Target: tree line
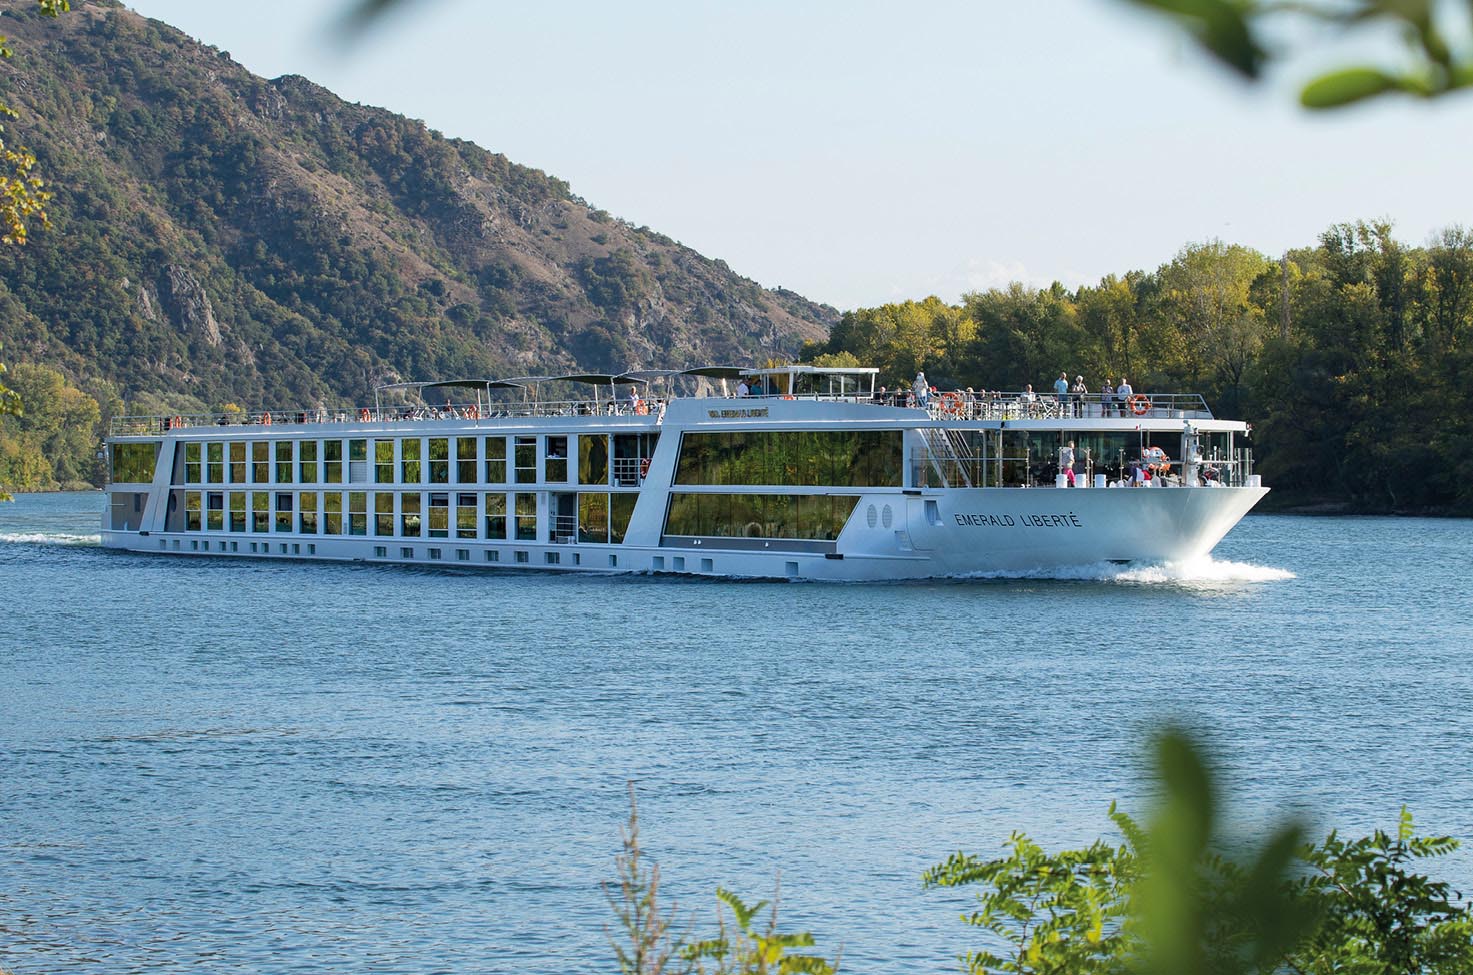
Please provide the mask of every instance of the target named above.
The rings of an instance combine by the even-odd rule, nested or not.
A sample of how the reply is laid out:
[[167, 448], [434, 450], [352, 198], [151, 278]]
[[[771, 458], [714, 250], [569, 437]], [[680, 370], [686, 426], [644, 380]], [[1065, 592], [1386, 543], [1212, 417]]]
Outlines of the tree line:
[[1034, 288], [1018, 284], [965, 295], [957, 305], [934, 297], [848, 311], [823, 343], [809, 343], [801, 355], [807, 361], [875, 365], [886, 384], [907, 384], [919, 369], [939, 388], [1048, 389], [1061, 372], [1084, 376], [1092, 392], [1125, 376], [1136, 390], [1202, 392], [1217, 415], [1249, 420], [1258, 467], [1278, 504], [1367, 512], [1473, 513], [1473, 461], [1469, 454], [1469, 341], [1473, 320], [1473, 231], [1451, 225], [1417, 248], [1398, 241], [1387, 221], [1360, 221], [1330, 226], [1314, 246], [1292, 249], [1278, 258], [1219, 240], [1189, 244], [1159, 269], [1106, 276], [1095, 286]]

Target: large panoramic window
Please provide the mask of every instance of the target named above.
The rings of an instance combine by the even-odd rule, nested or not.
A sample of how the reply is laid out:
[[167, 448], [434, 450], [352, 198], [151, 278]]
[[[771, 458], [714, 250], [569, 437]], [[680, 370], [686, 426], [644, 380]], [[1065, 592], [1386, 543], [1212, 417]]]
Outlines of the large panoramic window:
[[457, 493], [456, 498], [455, 520], [456, 530], [456, 537], [463, 539], [472, 539], [476, 538], [477, 520], [477, 496], [473, 493]]
[[360, 484], [369, 482], [368, 459], [368, 441], [364, 439], [353, 439], [348, 442], [348, 483]]
[[276, 498], [275, 531], [285, 533], [291, 533], [293, 526], [293, 495], [288, 492], [277, 492]]
[[263, 533], [270, 531], [270, 493], [263, 491], [259, 491], [251, 493], [251, 531]]
[[374, 528], [374, 534], [381, 536], [392, 536], [394, 532], [394, 494], [386, 492], [382, 492], [374, 494], [374, 511], [375, 515]]
[[609, 542], [609, 493], [579, 493], [578, 498], [578, 540], [582, 542], [605, 543]]
[[429, 518], [429, 529], [428, 534], [430, 538], [449, 538], [449, 495], [445, 493], [432, 493], [430, 497]]
[[857, 496], [717, 494], [676, 493], [672, 495], [664, 532], [668, 535], [809, 540], [835, 540], [842, 530], [858, 500]]
[[267, 441], [256, 441], [251, 444], [251, 478], [253, 483], [260, 484], [270, 483], [270, 471], [271, 465], [270, 450], [271, 444]]
[[488, 484], [503, 484], [507, 482], [506, 471], [506, 439], [502, 437], [486, 437], [485, 442], [485, 479]]
[[230, 460], [229, 469], [230, 482], [237, 484], [246, 483], [246, 443], [242, 441], [234, 441], [229, 444], [229, 456]]
[[304, 534], [316, 534], [318, 530], [317, 492], [301, 492], [299, 502], [299, 531]]
[[231, 492], [229, 496], [229, 531], [234, 532], [245, 532], [247, 519], [246, 510], [247, 495], [241, 492]]
[[616, 543], [623, 543], [628, 525], [633, 513], [638, 495], [631, 493], [621, 493], [611, 495], [610, 504], [610, 541]]
[[343, 484], [343, 442], [339, 440], [328, 440], [323, 442], [323, 454], [324, 482], [332, 484]]
[[456, 482], [462, 484], [474, 484], [477, 480], [477, 437], [457, 437], [455, 441], [456, 465]]
[[303, 484], [312, 484], [318, 482], [318, 441], [300, 441], [299, 448], [299, 482]]
[[552, 483], [565, 483], [568, 478], [568, 438], [564, 436], [548, 436], [545, 442], [545, 456], [544, 460], [545, 474], [545, 481]]
[[224, 445], [219, 442], [206, 443], [206, 482], [214, 484], [224, 483]]
[[421, 533], [422, 522], [421, 513], [421, 504], [422, 496], [418, 493], [401, 494], [400, 501], [400, 535], [407, 537], [419, 537]]
[[536, 459], [536, 437], [514, 437], [515, 478], [516, 483], [535, 483], [537, 478]]
[[206, 529], [212, 531], [218, 531], [223, 530], [224, 496], [222, 492], [208, 492], [207, 497], [206, 520]]
[[527, 493], [520, 493], [515, 495], [515, 536], [517, 540], [537, 540], [537, 499], [535, 494]]
[[348, 534], [356, 536], [363, 536], [367, 534], [367, 494], [363, 492], [350, 492], [348, 496], [348, 509], [349, 513]]
[[609, 478], [609, 439], [607, 435], [583, 435], [578, 438], [579, 457], [578, 462], [579, 483], [583, 485], [607, 485]]
[[[148, 483], [152, 482], [160, 445], [157, 441], [136, 443], [113, 443], [112, 448], [112, 481], [116, 483]], [[196, 452], [196, 474], [198, 466], [198, 456]]]
[[185, 492], [185, 531], [200, 531], [202, 527], [201, 512], [201, 493], [196, 491]]
[[902, 430], [865, 431], [737, 431], [714, 433], [688, 433], [683, 435], [675, 480], [676, 484], [734, 486], [756, 485], [869, 487], [902, 486]]

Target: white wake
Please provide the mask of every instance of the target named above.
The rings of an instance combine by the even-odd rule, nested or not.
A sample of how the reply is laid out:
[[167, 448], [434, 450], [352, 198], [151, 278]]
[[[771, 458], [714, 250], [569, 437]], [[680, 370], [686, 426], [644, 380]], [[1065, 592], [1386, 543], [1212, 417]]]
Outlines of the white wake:
[[1282, 581], [1297, 578], [1294, 572], [1285, 569], [1249, 563], [1214, 559], [1210, 555], [1188, 560], [1137, 565], [1105, 563], [1026, 570], [969, 574], [966, 578], [979, 579], [1083, 581], [1145, 585], [1225, 585]]
[[100, 546], [100, 534], [81, 534], [61, 532], [0, 532], [0, 543], [45, 545]]

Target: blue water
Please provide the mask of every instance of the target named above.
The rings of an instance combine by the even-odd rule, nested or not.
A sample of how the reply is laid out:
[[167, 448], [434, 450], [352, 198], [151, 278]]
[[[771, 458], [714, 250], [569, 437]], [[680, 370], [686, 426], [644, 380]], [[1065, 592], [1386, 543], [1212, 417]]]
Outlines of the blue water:
[[[949, 971], [976, 936], [956, 918], [968, 896], [919, 889], [920, 871], [958, 848], [991, 853], [1018, 827], [1057, 845], [1105, 834], [1110, 799], [1140, 811], [1150, 790], [1139, 765], [1145, 731], [1167, 716], [1191, 721], [1211, 738], [1245, 829], [1293, 806], [1324, 829], [1390, 826], [1404, 801], [1427, 830], [1473, 839], [1472, 522], [1250, 516], [1206, 563], [1155, 570], [1099, 569], [1076, 578], [856, 586], [499, 574], [117, 554], [95, 546], [100, 495], [24, 496], [0, 512], [0, 862], [0, 965], [23, 975], [44, 972], [561, 972], [614, 970], [600, 882], [610, 878], [630, 780], [637, 782], [645, 847], [661, 861], [668, 895], [708, 930], [717, 883], [766, 898], [780, 872], [785, 925], [809, 929], [854, 972]], [[1430, 864], [1434, 874], [1473, 889], [1473, 850]]]

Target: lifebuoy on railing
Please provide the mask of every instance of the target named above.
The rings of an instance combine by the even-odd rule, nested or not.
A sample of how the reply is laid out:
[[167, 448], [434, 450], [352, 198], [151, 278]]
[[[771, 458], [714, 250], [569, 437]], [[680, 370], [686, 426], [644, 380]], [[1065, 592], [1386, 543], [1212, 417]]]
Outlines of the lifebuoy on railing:
[[947, 392], [940, 397], [940, 409], [945, 415], [956, 416], [960, 414], [962, 406], [962, 398], [960, 394], [956, 392]]
[[795, 396], [787, 394], [785, 394], [780, 397], [783, 400], [795, 400]]
[[647, 415], [650, 410], [646, 401], [640, 400], [635, 406], [634, 412], [638, 415]]
[[1152, 404], [1149, 398], [1145, 394], [1137, 393], [1130, 396], [1127, 401], [1134, 415], [1141, 416], [1149, 412], [1152, 408]]
[[176, 415], [169, 420], [169, 429], [180, 429], [184, 426], [183, 421], [181, 416]]
[[476, 420], [480, 418], [479, 406], [474, 405], [467, 407], [466, 414], [466, 418]]
[[273, 422], [271, 413], [269, 411], [264, 413], [261, 421], [263, 425], [272, 425]]
[[365, 422], [371, 420], [371, 413], [369, 409], [365, 407], [360, 409], [359, 414], [359, 420]]
[[643, 478], [647, 477], [650, 467], [650, 458], [646, 457], [640, 459], [639, 471], [640, 477]]

